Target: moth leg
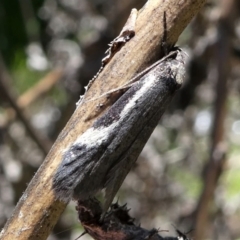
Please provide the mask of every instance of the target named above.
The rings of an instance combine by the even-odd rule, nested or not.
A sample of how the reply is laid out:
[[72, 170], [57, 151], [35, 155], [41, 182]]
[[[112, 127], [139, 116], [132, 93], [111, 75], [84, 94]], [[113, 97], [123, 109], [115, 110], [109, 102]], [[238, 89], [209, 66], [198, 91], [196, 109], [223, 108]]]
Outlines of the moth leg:
[[123, 91], [122, 90], [126, 91], [135, 83], [130, 83], [132, 84], [125, 84], [125, 85], [115, 89], [109, 91], [95, 98], [90, 99], [83, 102], [91, 102], [99, 99], [105, 97], [109, 97], [109, 95], [113, 94], [119, 91]]

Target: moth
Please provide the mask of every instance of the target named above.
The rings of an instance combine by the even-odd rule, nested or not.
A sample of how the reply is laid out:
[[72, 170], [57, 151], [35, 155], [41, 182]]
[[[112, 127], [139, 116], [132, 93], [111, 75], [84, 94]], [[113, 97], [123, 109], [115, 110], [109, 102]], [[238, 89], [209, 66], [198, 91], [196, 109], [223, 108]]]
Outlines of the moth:
[[105, 189], [105, 199], [103, 209], [107, 210], [125, 178], [136, 161], [145, 144], [156, 126], [175, 93], [181, 86], [185, 76], [185, 56], [182, 51], [176, 50], [160, 61], [151, 69], [141, 77], [130, 84], [128, 90], [98, 119], [94, 122], [93, 126], [84, 133], [64, 151], [63, 158], [54, 176], [53, 183], [53, 188], [57, 198], [63, 201], [68, 202], [72, 197], [78, 200], [84, 200], [94, 197], [100, 190]]

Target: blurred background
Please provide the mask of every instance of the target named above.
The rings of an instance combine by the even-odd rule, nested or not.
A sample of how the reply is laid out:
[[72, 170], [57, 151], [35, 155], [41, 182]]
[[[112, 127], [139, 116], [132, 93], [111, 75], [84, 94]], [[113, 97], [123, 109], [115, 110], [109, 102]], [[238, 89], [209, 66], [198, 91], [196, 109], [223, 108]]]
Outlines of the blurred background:
[[[118, 195], [121, 204], [127, 203], [131, 214], [143, 228], [157, 228], [170, 231], [160, 233], [164, 236], [176, 234], [173, 225], [184, 232], [194, 229], [190, 234], [195, 240], [212, 239], [217, 240], [240, 239], [240, 58], [240, 2], [236, 0], [210, 0], [182, 34], [177, 45], [182, 47], [189, 56], [187, 79], [145, 147], [136, 165], [124, 182]], [[0, 0], [0, 228], [2, 228], [12, 212], [16, 204], [62, 129], [72, 114], [80, 95], [84, 93], [84, 87], [100, 68], [102, 59], [110, 41], [118, 35], [133, 7], [140, 9], [146, 1], [139, 0], [96, 0]], [[48, 240], [76, 239], [83, 230], [78, 221], [74, 203], [70, 203]], [[87, 235], [81, 239], [91, 239]]]

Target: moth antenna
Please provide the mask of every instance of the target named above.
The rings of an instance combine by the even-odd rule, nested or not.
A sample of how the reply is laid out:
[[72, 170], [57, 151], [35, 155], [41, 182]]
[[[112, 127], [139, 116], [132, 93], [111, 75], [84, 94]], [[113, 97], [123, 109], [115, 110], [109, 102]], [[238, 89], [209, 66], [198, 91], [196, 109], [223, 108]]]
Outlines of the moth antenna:
[[80, 238], [86, 234], [87, 234], [87, 231], [84, 231], [80, 236], [75, 239], [76, 240], [80, 239]]

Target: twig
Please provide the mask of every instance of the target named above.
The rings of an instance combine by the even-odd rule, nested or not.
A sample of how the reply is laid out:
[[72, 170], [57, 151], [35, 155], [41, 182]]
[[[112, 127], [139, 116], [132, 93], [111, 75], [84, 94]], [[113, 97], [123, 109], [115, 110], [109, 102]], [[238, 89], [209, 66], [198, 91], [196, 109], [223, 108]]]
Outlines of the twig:
[[27, 117], [26, 116], [19, 107], [13, 94], [11, 91], [10, 87], [8, 86], [8, 82], [10, 82], [10, 78], [4, 66], [2, 59], [0, 57], [0, 86], [1, 90], [4, 94], [5, 97], [17, 114], [17, 115], [24, 125], [27, 131], [32, 138], [37, 144], [42, 151], [47, 155], [52, 145], [50, 141], [35, 129], [33, 128], [29, 122]]
[[[18, 107], [22, 111], [25, 109], [35, 101], [41, 96], [50, 90], [60, 79], [62, 75], [63, 74], [61, 70], [57, 69], [56, 69], [54, 70], [53, 70], [49, 73], [43, 78], [38, 81], [35, 85], [24, 93], [19, 97], [17, 98], [16, 103]], [[7, 112], [5, 121], [1, 125], [2, 127], [8, 125], [15, 119], [16, 115], [14, 109], [10, 108], [5, 109], [6, 113]], [[49, 145], [52, 146], [52, 145], [53, 144]]]
[[35, 85], [23, 94], [17, 99], [17, 103], [20, 108], [25, 108], [41, 96], [46, 93], [59, 81], [63, 74], [63, 71], [59, 69], [55, 69], [50, 72], [43, 78], [38, 81]]
[[194, 238], [200, 240], [205, 239], [204, 235], [205, 233], [204, 229], [207, 229], [209, 214], [209, 208], [214, 196], [214, 192], [217, 186], [220, 175], [221, 176], [226, 159], [226, 146], [224, 142], [224, 123], [226, 115], [227, 107], [226, 105], [228, 90], [227, 82], [230, 70], [230, 66], [231, 32], [233, 25], [231, 20], [235, 7], [234, 0], [231, 1], [225, 0], [222, 7], [222, 14], [219, 20], [218, 31], [218, 39], [216, 45], [216, 49], [217, 53], [215, 61], [217, 64], [217, 72], [215, 110], [212, 132], [210, 155], [210, 158], [206, 166], [203, 190], [196, 209], [196, 216], [194, 230]]

